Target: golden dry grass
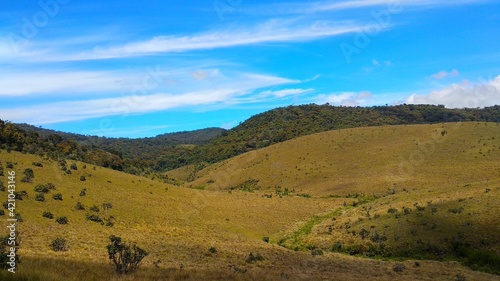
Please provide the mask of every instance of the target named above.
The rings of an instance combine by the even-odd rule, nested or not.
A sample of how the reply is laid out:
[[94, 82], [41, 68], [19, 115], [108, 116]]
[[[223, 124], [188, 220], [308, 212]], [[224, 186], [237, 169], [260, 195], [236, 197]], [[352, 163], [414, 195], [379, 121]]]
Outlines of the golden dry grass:
[[[445, 211], [459, 203], [468, 204], [461, 216], [473, 212], [471, 232], [488, 234], [499, 230], [498, 216], [494, 214], [498, 199], [500, 147], [500, 126], [488, 122], [455, 124], [378, 127], [332, 131], [304, 137], [239, 156], [202, 170], [195, 181], [185, 186], [204, 186], [205, 190], [180, 187], [87, 164], [76, 162], [78, 169], [69, 176], [60, 170], [56, 162], [36, 156], [0, 151], [0, 158], [5, 170], [7, 161], [16, 163], [14, 169], [18, 175], [17, 190], [26, 190], [30, 196], [16, 205], [24, 220], [19, 225], [21, 244], [19, 253], [24, 259], [16, 276], [20, 280], [72, 280], [116, 280], [358, 280], [371, 276], [369, 280], [451, 280], [458, 274], [469, 280], [498, 280], [497, 276], [473, 271], [455, 262], [421, 261], [417, 268], [411, 260], [403, 262], [407, 268], [401, 273], [393, 272], [395, 262], [353, 257], [325, 251], [323, 256], [312, 256], [310, 252], [295, 252], [276, 245], [283, 238], [297, 232], [315, 216], [329, 219], [316, 221], [310, 232], [300, 236], [300, 243], [309, 243], [328, 249], [335, 240], [348, 241], [344, 230], [326, 234], [332, 212], [359, 199], [327, 197], [331, 195], [343, 196], [356, 193], [386, 195], [390, 187], [397, 193], [350, 209], [337, 218], [339, 223], [351, 220], [357, 230], [375, 223], [377, 228], [388, 224], [389, 236], [395, 234], [400, 222], [387, 215], [387, 208], [414, 207], [415, 202], [424, 207], [431, 199], [448, 218], [450, 226], [462, 219]], [[117, 235], [146, 249], [150, 254], [144, 261], [144, 266], [134, 275], [124, 278], [117, 278], [108, 263], [105, 247], [111, 234]], [[92, 205], [100, 206], [100, 217], [114, 217], [114, 227], [107, 227], [84, 219]], [[56, 189], [45, 196], [46, 202], [35, 202], [34, 185], [54, 182]], [[256, 178], [261, 189], [253, 193], [227, 189]], [[69, 245], [68, 252], [53, 252], [48, 245], [57, 237], [67, 238]], [[70, 220], [66, 226], [42, 217], [43, 211], [51, 211], [56, 217], [65, 216]], [[22, 170], [32, 168], [35, 174], [34, 183], [21, 183]], [[244, 262], [250, 252], [261, 254], [266, 260], [254, 263]], [[366, 218], [355, 225], [358, 219], [367, 212], [361, 208], [371, 207], [372, 221]], [[278, 196], [275, 192], [278, 185], [291, 191], [289, 196]], [[181, 178], [192, 172], [188, 169], [171, 172]], [[57, 192], [63, 193], [63, 201], [53, 200], [51, 196]], [[103, 211], [102, 203], [112, 203], [113, 209]], [[85, 205], [85, 211], [74, 209], [78, 201]], [[400, 166], [403, 160], [413, 163], [412, 168]], [[492, 245], [498, 247], [497, 237], [491, 236]], [[152, 265], [157, 259], [162, 261], [158, 269]], [[87, 189], [86, 196], [78, 196], [83, 187]], [[296, 195], [301, 193], [311, 194], [312, 199]], [[41, 162], [44, 167], [34, 167], [31, 162]], [[218, 249], [216, 255], [207, 251], [211, 247]], [[0, 280], [12, 276], [3, 271]], [[270, 243], [262, 242], [264, 236], [270, 237]], [[419, 150], [424, 159], [416, 159]], [[0, 192], [0, 196], [7, 198], [7, 192]], [[402, 242], [412, 237], [403, 235]], [[79, 181], [83, 174], [87, 181]], [[458, 202], [462, 198], [474, 198]]]

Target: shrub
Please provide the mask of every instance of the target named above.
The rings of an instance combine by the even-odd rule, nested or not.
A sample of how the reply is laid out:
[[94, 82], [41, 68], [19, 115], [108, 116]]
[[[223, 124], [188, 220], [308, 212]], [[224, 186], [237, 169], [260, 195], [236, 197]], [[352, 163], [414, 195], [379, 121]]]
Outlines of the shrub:
[[5, 211], [2, 209], [0, 209], [0, 216], [4, 216], [5, 215]]
[[14, 192], [15, 198], [17, 200], [22, 200], [27, 197], [28, 197], [28, 193], [25, 191], [20, 191], [18, 192]]
[[388, 213], [393, 214], [397, 212], [397, 209], [393, 208], [389, 208], [388, 211]]
[[43, 164], [39, 162], [33, 162], [32, 165], [38, 167], [43, 167]]
[[458, 208], [454, 208], [447, 210], [450, 212], [455, 214], [459, 214], [463, 212], [464, 208], [462, 207]]
[[134, 271], [138, 269], [142, 261], [148, 254], [145, 250], [135, 245], [126, 244], [122, 242], [121, 238], [113, 235], [108, 238], [110, 238], [110, 244], [106, 246], [109, 258], [113, 263], [115, 267], [115, 271], [120, 274], [126, 274]]
[[70, 166], [70, 169], [75, 170], [77, 170], [77, 166], [76, 163], [72, 163]]
[[112, 208], [113, 207], [111, 203], [106, 203], [102, 204], [102, 206], [103, 210], [107, 210]]
[[37, 193], [35, 199], [35, 201], [39, 201], [41, 202], [45, 201], [45, 198], [43, 193]]
[[214, 247], [210, 247], [208, 251], [213, 254], [217, 253], [217, 249]]
[[84, 205], [80, 202], [77, 202], [76, 207], [75, 205], [76, 210], [85, 210], [85, 209]]
[[253, 253], [250, 253], [246, 260], [247, 263], [251, 263], [264, 260], [264, 257], [259, 254], [254, 255]]
[[396, 272], [403, 272], [406, 268], [403, 264], [399, 263], [397, 263], [393, 266], [393, 270]]
[[[6, 189], [2, 181], [0, 181], [0, 191], [5, 191]], [[1, 177], [1, 173], [0, 175]]]
[[95, 212], [99, 212], [100, 210], [98, 206], [96, 205], [92, 205], [94, 206], [90, 207], [90, 210]]
[[86, 180], [85, 176], [81, 175], [83, 176], [80, 176], [80, 181], [86, 181]]
[[63, 200], [62, 195], [61, 193], [57, 193], [55, 194], [51, 197], [55, 200], [59, 200], [61, 201]]
[[342, 249], [342, 243], [338, 241], [338, 243], [337, 241], [334, 245], [333, 243], [332, 250], [333, 251], [341, 251]]
[[269, 237], [265, 236], [265, 238], [264, 236], [262, 240], [267, 243], [269, 243], [269, 239], [270, 241]]
[[53, 219], [54, 217], [52, 213], [47, 211], [44, 211], [42, 216], [46, 218]]
[[323, 255], [323, 251], [320, 249], [315, 249], [311, 251], [312, 256], [314, 256]]
[[12, 162], [8, 161], [6, 163], [6, 168], [13, 169], [14, 168], [14, 164]]
[[364, 239], [367, 238], [369, 236], [370, 232], [363, 228], [362, 228], [359, 233], [359, 234], [363, 240]]
[[63, 216], [64, 217], [58, 217], [56, 220], [57, 223], [62, 224], [67, 224], [68, 222], [68, 221], [67, 217]]
[[53, 240], [50, 245], [53, 251], [67, 251], [67, 243], [66, 239], [62, 238], [57, 238]]
[[22, 222], [23, 220], [23, 219], [20, 213], [16, 212], [15, 215], [15, 220], [16, 218], [18, 222]]
[[98, 216], [94, 214], [90, 215], [88, 215], [87, 214], [86, 219], [91, 221], [96, 222], [103, 224], [104, 224], [103, 220]]
[[28, 168], [24, 170], [23, 174], [24, 174], [26, 178], [31, 179], [35, 177], [34, 174], [33, 170], [30, 168]]
[[49, 191], [49, 187], [47, 185], [39, 184], [38, 185], [34, 187], [34, 191], [40, 193], [48, 193]]
[[86, 190], [88, 189], [84, 188], [83, 188], [80, 193], [79, 196], [85, 196], [86, 194]]

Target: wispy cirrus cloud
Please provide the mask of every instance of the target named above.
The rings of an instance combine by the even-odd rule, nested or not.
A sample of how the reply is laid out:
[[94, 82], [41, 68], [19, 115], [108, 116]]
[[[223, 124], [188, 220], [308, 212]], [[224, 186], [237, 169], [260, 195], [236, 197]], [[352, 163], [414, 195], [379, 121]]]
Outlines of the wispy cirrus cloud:
[[449, 77], [454, 77], [459, 75], [459, 71], [455, 69], [454, 69], [450, 71], [449, 72], [444, 70], [439, 72], [432, 75], [432, 78], [439, 80], [439, 79], [443, 79]]
[[403, 1], [399, 0], [355, 0], [353, 1], [315, 1], [298, 3], [296, 2], [285, 2], [260, 5], [246, 8], [242, 11], [250, 14], [267, 15], [286, 15], [311, 14], [342, 11], [352, 9], [383, 7], [401, 8], [402, 6], [407, 7], [427, 7], [431, 8], [480, 3], [489, 2], [491, 0], [458, 0], [454, 1], [444, 0], [407, 0]]
[[200, 87], [196, 90], [176, 94], [159, 92], [142, 95], [125, 95], [121, 97], [113, 97], [63, 101], [40, 104], [33, 106], [13, 106], [1, 109], [2, 119], [13, 120], [38, 125], [80, 120], [109, 116], [124, 116], [149, 113], [170, 109], [184, 107], [217, 104], [234, 104], [242, 102], [254, 91], [261, 88], [297, 83], [300, 81], [273, 76], [250, 73], [240, 73], [236, 76], [220, 79], [221, 84], [213, 85], [209, 88]]
[[359, 31], [361, 25], [351, 22], [317, 21], [307, 21], [303, 22], [297, 19], [280, 20], [272, 19], [261, 24], [219, 29], [188, 35], [159, 35], [146, 40], [135, 41], [112, 46], [103, 46], [97, 45], [93, 47], [80, 50], [64, 51], [46, 50], [42, 54], [31, 51], [37, 46], [34, 44], [16, 56], [27, 61], [70, 61], [93, 60], [123, 58], [136, 57], [160, 54], [176, 53], [251, 45], [276, 42], [294, 42], [315, 40]]

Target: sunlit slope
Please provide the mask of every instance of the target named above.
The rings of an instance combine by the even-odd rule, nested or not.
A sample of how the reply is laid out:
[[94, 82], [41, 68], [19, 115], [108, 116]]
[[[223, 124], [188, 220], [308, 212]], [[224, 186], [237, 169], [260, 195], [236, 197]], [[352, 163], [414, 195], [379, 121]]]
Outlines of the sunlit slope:
[[500, 159], [500, 125], [496, 123], [472, 123], [451, 123], [427, 125], [388, 126], [338, 130], [315, 134], [295, 139], [245, 154], [211, 166], [199, 172], [196, 180], [186, 185], [201, 186], [211, 190], [230, 189], [251, 185], [256, 189], [273, 189], [277, 186], [299, 193], [305, 193], [315, 196], [342, 195], [361, 193], [368, 195], [375, 194], [385, 194], [390, 189], [440, 187], [465, 183], [490, 180], [500, 177], [498, 166]]
[[[16, 210], [24, 220], [18, 224], [21, 241], [20, 254], [26, 256], [49, 257], [58, 257], [107, 262], [106, 246], [110, 234], [121, 236], [124, 240], [135, 242], [150, 251], [149, 264], [158, 259], [162, 260], [164, 264], [177, 265], [181, 263], [185, 266], [194, 265], [207, 261], [206, 252], [212, 246], [223, 252], [223, 261], [246, 255], [255, 247], [271, 247], [262, 241], [262, 237], [267, 236], [277, 239], [298, 222], [302, 221], [315, 214], [328, 211], [340, 205], [341, 200], [312, 200], [289, 197], [274, 201], [259, 195], [241, 192], [227, 193], [183, 188], [128, 174], [75, 161], [77, 169], [68, 174], [62, 170], [57, 162], [32, 155], [13, 152], [0, 151], [0, 159], [6, 176], [9, 169], [17, 172], [17, 191], [26, 191], [29, 196], [17, 201]], [[68, 239], [69, 251], [56, 253], [50, 249], [49, 244], [57, 237]], [[44, 195], [45, 201], [36, 201], [35, 185], [53, 183], [56, 189]], [[35, 176], [32, 183], [20, 182], [26, 168], [32, 169]], [[106, 223], [110, 220], [114, 226], [107, 226], [86, 219], [88, 215], [96, 215]], [[56, 218], [66, 216], [69, 222], [63, 225], [57, 223]], [[42, 216], [43, 212], [51, 212], [55, 219], [49, 219]], [[61, 192], [63, 201], [55, 200], [51, 196]], [[2, 203], [7, 200], [7, 192], [0, 193]], [[77, 210], [76, 206], [78, 202], [84, 204], [85, 210]], [[112, 207], [106, 210], [102, 206], [106, 203], [110, 203]], [[6, 168], [8, 162], [15, 164], [13, 169]], [[96, 212], [89, 209], [94, 205], [100, 209]], [[7, 179], [4, 175], [0, 180], [6, 184]], [[41, 163], [43, 167], [34, 166], [33, 163]], [[67, 161], [68, 170], [73, 162]], [[6, 235], [6, 230], [2, 229], [0, 234]], [[79, 196], [84, 188], [85, 196]], [[86, 181], [80, 180], [83, 175]]]

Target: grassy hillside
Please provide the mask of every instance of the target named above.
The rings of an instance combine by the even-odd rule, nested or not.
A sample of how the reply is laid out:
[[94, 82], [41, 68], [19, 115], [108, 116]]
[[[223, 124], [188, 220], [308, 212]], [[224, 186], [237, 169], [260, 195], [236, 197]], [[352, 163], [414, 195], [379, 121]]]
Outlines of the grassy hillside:
[[464, 122], [427, 125], [412, 125], [388, 126], [335, 130], [302, 137], [239, 156], [208, 167], [197, 174], [197, 179], [188, 185], [201, 186], [214, 190], [225, 190], [237, 187], [249, 181], [257, 182], [254, 188], [265, 190], [270, 190], [279, 187], [316, 196], [343, 196], [356, 193], [371, 195], [383, 195], [392, 190], [400, 191], [404, 188], [432, 188], [498, 179], [500, 175], [500, 170], [495, 168], [500, 158], [500, 123], [489, 123]]
[[238, 126], [230, 130], [226, 133], [214, 139], [209, 143], [200, 148], [199, 159], [212, 163], [227, 159], [243, 153], [302, 136], [331, 130], [372, 126], [408, 124], [426, 124], [446, 122], [484, 121], [491, 122], [500, 122], [500, 106], [496, 106], [479, 109], [448, 109], [443, 106], [425, 105], [407, 105], [363, 107], [337, 107], [337, 106], [309, 104], [309, 105], [290, 106], [282, 108], [278, 108], [253, 116]]
[[500, 221], [498, 215], [500, 208], [497, 203], [500, 198], [500, 124], [468, 122], [427, 125], [389, 126], [338, 130], [306, 136], [242, 155], [209, 167], [197, 173], [197, 179], [186, 185], [211, 190], [240, 190], [276, 196], [296, 196], [318, 198], [356, 198], [355, 204], [348, 202], [334, 212], [318, 216], [282, 238], [280, 244], [291, 249], [302, 250], [318, 248], [323, 250], [371, 256], [404, 257], [460, 260], [474, 267], [497, 273], [500, 266]]
[[[177, 186], [75, 161], [66, 161], [64, 172], [60, 162], [43, 157], [0, 150], [0, 160], [5, 174], [0, 178], [5, 184], [7, 171], [14, 170], [17, 174], [17, 190], [28, 193], [15, 207], [24, 221], [18, 223], [21, 241], [19, 252], [22, 261], [15, 276], [5, 271], [0, 272], [0, 280], [177, 280], [360, 280], [369, 276], [372, 280], [500, 280], [498, 276], [471, 270], [455, 260], [476, 269], [492, 271], [490, 266], [472, 258], [485, 253], [498, 253], [499, 239], [498, 203], [500, 188], [500, 125], [493, 123], [450, 123], [430, 125], [378, 127], [333, 131], [307, 136], [254, 151], [208, 167], [196, 173], [197, 168], [174, 171], [169, 175], [196, 179]], [[150, 253], [139, 271], [125, 278], [117, 278], [109, 263], [105, 247], [111, 234], [136, 243]], [[68, 252], [54, 252], [48, 245], [59, 236], [68, 240]], [[36, 185], [52, 183], [56, 187], [44, 195], [45, 201], [37, 201]], [[21, 182], [25, 169], [33, 169], [33, 182]], [[250, 253], [264, 257], [259, 261], [247, 261]], [[85, 219], [92, 214], [103, 220], [102, 224]], [[68, 224], [57, 224], [56, 218], [66, 216]], [[43, 218], [43, 212], [52, 212], [54, 219]], [[51, 198], [61, 192], [62, 201]], [[7, 191], [0, 191], [0, 196], [7, 199]], [[403, 254], [400, 249], [417, 250]], [[85, 210], [76, 209], [79, 201]], [[404, 260], [393, 259], [406, 256]]]

